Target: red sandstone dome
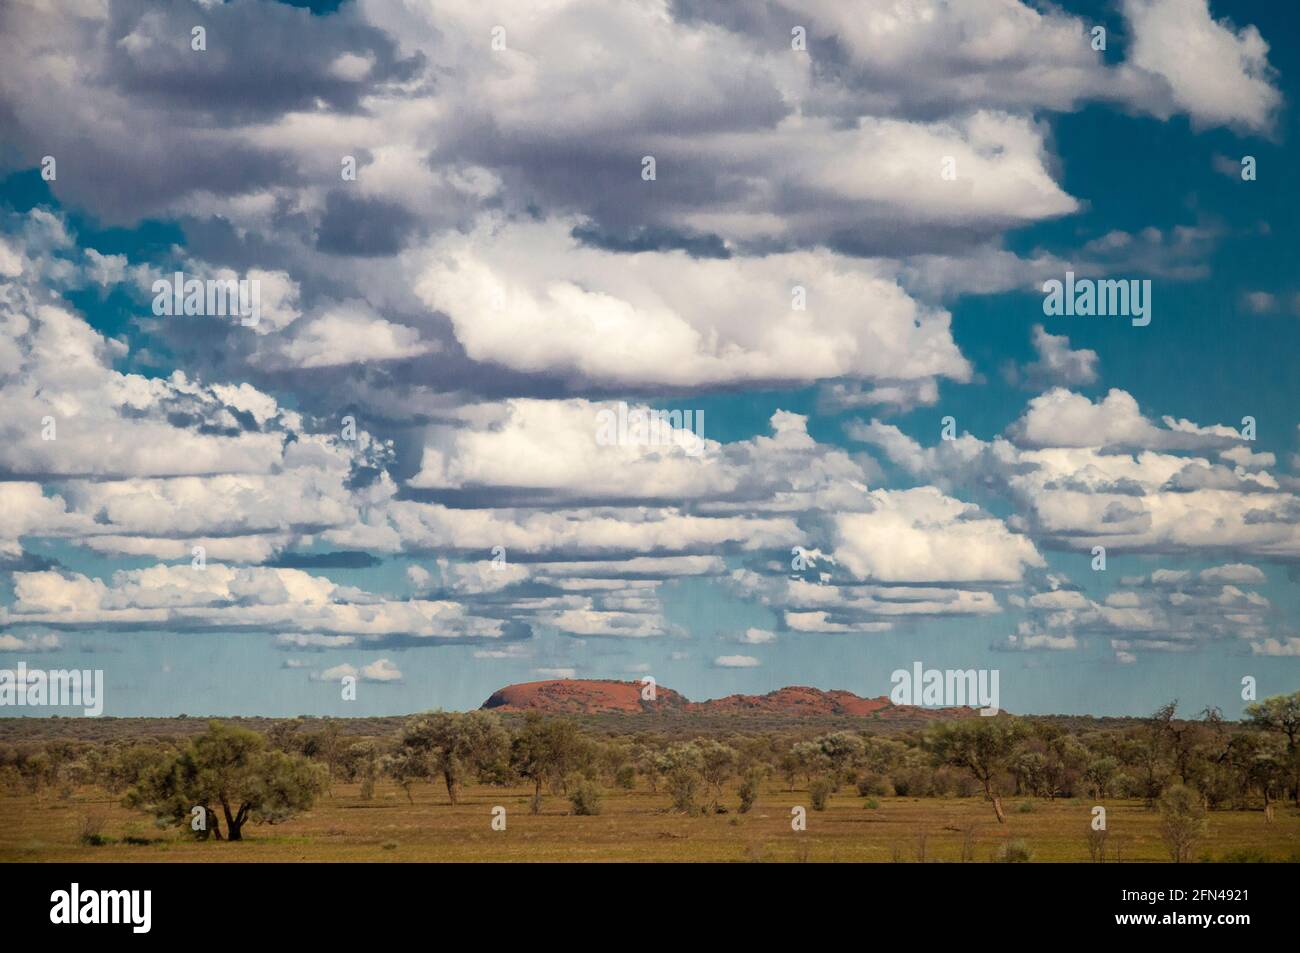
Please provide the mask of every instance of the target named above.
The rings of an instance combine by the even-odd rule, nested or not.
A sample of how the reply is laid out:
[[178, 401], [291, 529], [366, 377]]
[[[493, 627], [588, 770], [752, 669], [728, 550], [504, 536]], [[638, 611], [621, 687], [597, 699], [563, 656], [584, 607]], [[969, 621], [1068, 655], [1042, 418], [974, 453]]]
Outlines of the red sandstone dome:
[[935, 709], [893, 705], [886, 696], [863, 698], [844, 690], [825, 691], [807, 686], [785, 687], [763, 695], [738, 694], [700, 702], [691, 702], [678, 692], [660, 685], [655, 686], [654, 701], [643, 699], [646, 687], [639, 681], [563, 679], [523, 683], [504, 687], [491, 695], [481, 708], [505, 712], [537, 711], [549, 714], [582, 714], [639, 713], [671, 710], [695, 714], [763, 714], [789, 716], [876, 716], [884, 718], [948, 718], [972, 715], [976, 710], [967, 708]]
[[654, 701], [643, 700], [642, 696], [647, 686], [634, 681], [589, 680], [564, 679], [540, 681], [511, 685], [494, 692], [481, 707], [505, 712], [536, 711], [559, 714], [635, 713], [682, 707], [687, 699], [672, 690], [656, 686]]

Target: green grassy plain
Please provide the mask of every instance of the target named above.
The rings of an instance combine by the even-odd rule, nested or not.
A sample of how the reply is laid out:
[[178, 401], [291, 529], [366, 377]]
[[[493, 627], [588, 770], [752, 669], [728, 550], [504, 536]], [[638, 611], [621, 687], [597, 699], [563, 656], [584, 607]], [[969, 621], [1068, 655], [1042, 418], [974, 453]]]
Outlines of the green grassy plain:
[[[195, 842], [179, 831], [158, 829], [146, 815], [126, 809], [99, 790], [87, 788], [64, 800], [54, 795], [0, 795], [0, 861], [291, 862], [531, 861], [884, 862], [958, 862], [966, 855], [975, 862], [989, 862], [1006, 841], [1023, 840], [1035, 862], [1087, 862], [1092, 802], [1006, 798], [1007, 824], [998, 825], [990, 804], [979, 798], [878, 798], [873, 810], [847, 787], [832, 798], [825, 812], [812, 811], [807, 791], [769, 784], [750, 814], [736, 814], [734, 793], [725, 800], [731, 813], [694, 817], [669, 812], [667, 796], [644, 790], [607, 792], [599, 816], [573, 816], [566, 798], [547, 796], [540, 816], [528, 813], [529, 788], [467, 787], [460, 805], [450, 806], [444, 788], [416, 786], [413, 805], [393, 784], [380, 784], [372, 801], [360, 800], [358, 785], [337, 784], [309, 813], [278, 825], [248, 825], [243, 842]], [[1206, 836], [1196, 850], [1197, 859], [1300, 861], [1300, 810], [1281, 804], [1271, 825], [1260, 810], [1211, 812]], [[1105, 801], [1109, 830], [1108, 861], [1149, 862], [1168, 860], [1159, 832], [1159, 816], [1138, 801]], [[103, 846], [85, 846], [78, 841], [87, 816], [102, 821]], [[806, 831], [791, 830], [791, 806], [808, 806]], [[491, 810], [499, 804], [507, 810], [507, 830], [491, 830]]]

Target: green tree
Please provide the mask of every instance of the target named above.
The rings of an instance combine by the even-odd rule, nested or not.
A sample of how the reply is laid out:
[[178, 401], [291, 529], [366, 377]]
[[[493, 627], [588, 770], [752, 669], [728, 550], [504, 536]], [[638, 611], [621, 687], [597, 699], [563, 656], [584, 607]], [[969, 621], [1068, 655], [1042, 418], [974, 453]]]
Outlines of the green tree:
[[581, 779], [575, 787], [570, 797], [571, 806], [575, 815], [584, 816], [593, 816], [601, 813], [601, 807], [602, 793], [599, 787], [594, 781], [587, 779]]
[[831, 762], [821, 745], [814, 741], [797, 742], [791, 747], [790, 752], [798, 773], [804, 776], [806, 783], [811, 784], [813, 777], [825, 774], [831, 768]]
[[1248, 725], [1259, 730], [1278, 733], [1285, 737], [1287, 758], [1290, 766], [1291, 798], [1300, 805], [1300, 691], [1289, 695], [1272, 696], [1258, 703], [1248, 705], [1245, 710]]
[[467, 772], [477, 776], [492, 770], [507, 757], [510, 745], [509, 736], [494, 713], [482, 711], [460, 713], [440, 711], [412, 718], [404, 729], [400, 742], [404, 770], [411, 775], [430, 777], [441, 775], [445, 783], [451, 804], [458, 803], [459, 791]]
[[1105, 797], [1112, 779], [1119, 770], [1119, 763], [1114, 757], [1104, 756], [1090, 761], [1084, 771], [1084, 777], [1089, 786], [1094, 797], [1100, 799]]
[[565, 786], [566, 779], [583, 765], [590, 753], [590, 747], [577, 724], [566, 719], [546, 719], [536, 712], [529, 712], [522, 727], [512, 740], [510, 748], [510, 764], [518, 775], [532, 782], [534, 786], [534, 795], [531, 806], [534, 814], [540, 810], [542, 785], [549, 782], [552, 788]]
[[999, 776], [1006, 772], [1024, 732], [1020, 723], [1005, 717], [981, 717], [972, 719], [937, 724], [925, 740], [925, 745], [941, 762], [968, 770], [982, 786], [986, 799], [992, 802], [998, 822], [1006, 823], [998, 783]]
[[704, 758], [698, 746], [692, 743], [678, 743], [670, 746], [660, 755], [660, 772], [663, 777], [674, 807], [678, 811], [694, 815], [701, 809], [698, 801], [700, 790], [703, 784]]
[[836, 786], [835, 782], [829, 777], [818, 777], [811, 782], [809, 789], [811, 805], [815, 811], [825, 811], [830, 796], [834, 793]]
[[327, 769], [302, 757], [271, 749], [262, 735], [246, 729], [227, 726], [215, 721], [184, 748], [150, 768], [126, 796], [125, 804], [149, 812], [156, 817], [192, 828], [193, 808], [203, 807], [207, 827], [194, 833], [205, 838], [209, 833], [222, 840], [220, 818], [213, 808], [220, 807], [226, 826], [226, 840], [242, 840], [242, 828], [248, 821], [274, 823], [308, 809], [327, 787]]
[[764, 774], [764, 769], [758, 765], [748, 769], [744, 774], [738, 790], [740, 801], [739, 812], [743, 814], [748, 813], [755, 805], [759, 795]]
[[699, 742], [697, 746], [700, 752], [702, 761], [701, 774], [708, 787], [710, 798], [707, 810], [716, 811], [720, 803], [724, 785], [736, 773], [737, 753], [733, 748], [718, 742], [709, 740]]
[[838, 785], [845, 776], [859, 765], [865, 756], [866, 746], [862, 738], [853, 732], [845, 731], [838, 731], [833, 733], [819, 737], [816, 741], [822, 752], [829, 761], [834, 780]]
[[1158, 803], [1161, 819], [1161, 832], [1174, 862], [1181, 863], [1189, 861], [1197, 843], [1204, 832], [1206, 824], [1206, 813], [1201, 795], [1193, 789], [1180, 784], [1173, 784], [1160, 798]]

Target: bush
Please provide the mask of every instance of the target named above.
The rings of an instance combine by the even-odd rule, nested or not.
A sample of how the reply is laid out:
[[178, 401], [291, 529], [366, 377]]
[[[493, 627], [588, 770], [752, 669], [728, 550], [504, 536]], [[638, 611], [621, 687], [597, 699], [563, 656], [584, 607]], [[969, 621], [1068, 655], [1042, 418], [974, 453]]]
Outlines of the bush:
[[1264, 863], [1269, 862], [1269, 858], [1264, 851], [1257, 848], [1241, 848], [1222, 855], [1221, 862], [1227, 863]]
[[699, 774], [688, 770], [678, 770], [668, 774], [666, 780], [673, 808], [686, 814], [693, 815], [700, 812], [700, 806], [698, 802], [700, 790], [702, 786], [702, 780]]
[[982, 793], [978, 781], [966, 773], [959, 773], [953, 778], [950, 792], [956, 796], [966, 798]]
[[102, 831], [105, 824], [105, 817], [101, 815], [87, 815], [82, 817], [78, 838], [78, 842], [85, 846], [102, 846], [108, 843], [108, 838], [103, 836]]
[[1114, 797], [1125, 799], [1134, 798], [1143, 796], [1143, 789], [1139, 780], [1126, 773], [1118, 773], [1111, 778], [1107, 788]]
[[825, 811], [830, 795], [834, 792], [836, 786], [833, 781], [828, 778], [821, 777], [814, 780], [809, 789], [811, 803], [814, 810]]
[[898, 796], [905, 797], [925, 797], [934, 794], [934, 773], [927, 768], [909, 768], [896, 772], [892, 778], [894, 788]]
[[657, 760], [674, 809], [690, 815], [700, 813], [699, 797], [704, 783], [703, 773], [704, 759], [698, 747], [690, 742], [671, 745]]
[[886, 797], [894, 795], [894, 789], [888, 778], [882, 775], [871, 773], [865, 773], [858, 779], [856, 787], [859, 795], [865, 797], [873, 796], [880, 797]]
[[615, 785], [619, 788], [625, 790], [631, 790], [635, 787], [636, 779], [636, 770], [634, 766], [630, 764], [624, 764], [619, 767], [615, 774]]
[[1018, 813], [1026, 814], [1034, 812], [1034, 804], [1030, 801], [1023, 801], [1018, 804], [1016, 809]]
[[601, 813], [601, 801], [602, 793], [597, 785], [589, 780], [581, 780], [570, 796], [570, 801], [575, 815], [584, 816], [593, 816]]
[[1160, 829], [1172, 860], [1176, 863], [1190, 862], [1197, 844], [1204, 832], [1206, 824], [1206, 812], [1199, 795], [1195, 790], [1176, 783], [1159, 798], [1158, 806], [1161, 817]]
[[756, 771], [749, 771], [744, 777], [739, 787], [740, 806], [739, 811], [743, 814], [749, 812], [755, 804], [759, 793], [759, 783], [762, 776]]
[[1021, 839], [1015, 839], [1003, 843], [998, 849], [993, 860], [1002, 863], [1029, 863], [1032, 859], [1032, 852], [1025, 840]]
[[1087, 836], [1087, 842], [1090, 858], [1094, 862], [1101, 863], [1105, 862], [1106, 854], [1106, 846], [1109, 832], [1104, 828], [1096, 830], [1089, 825]]
[[879, 809], [880, 805], [878, 800], [873, 797], [868, 797], [864, 804], [864, 809], [875, 810]]

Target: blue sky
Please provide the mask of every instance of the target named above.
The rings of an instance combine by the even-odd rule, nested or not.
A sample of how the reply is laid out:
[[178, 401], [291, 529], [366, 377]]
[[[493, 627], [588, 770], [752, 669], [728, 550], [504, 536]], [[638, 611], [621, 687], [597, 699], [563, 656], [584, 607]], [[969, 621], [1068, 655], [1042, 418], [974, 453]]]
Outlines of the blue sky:
[[[1300, 328], [1296, 198], [1286, 152], [1294, 135], [1295, 13], [1281, 4], [1161, 0], [1040, 7], [1015, 1], [899, 4], [892, 16], [836, 4], [770, 2], [724, 14], [705, 4], [433, 4], [418, 13], [367, 1], [309, 10], [244, 0], [228, 4], [110, 2], [104, 16], [5, 11], [0, 54], [14, 67], [0, 85], [0, 665], [103, 668], [107, 714], [367, 715], [477, 706], [500, 685], [549, 677], [654, 678], [694, 699], [801, 684], [881, 696], [900, 666], [1000, 669], [1002, 706], [1013, 711], [1143, 715], [1169, 700], [1240, 714], [1242, 677], [1255, 677], [1262, 697], [1300, 684], [1296, 581], [1300, 528], [1295, 351]], [[1041, 284], [1070, 270], [1087, 279], [1151, 280], [1153, 318], [1045, 316]], [[222, 315], [156, 316], [152, 285], [179, 270], [191, 278], [257, 281], [263, 314], [253, 328]], [[596, 414], [616, 403], [703, 413], [703, 442], [601, 444]], [[813, 552], [813, 567], [791, 571], [793, 546]], [[339, 680], [360, 677], [356, 701], [343, 701]], [[790, 50], [791, 25], [805, 29], [807, 50]], [[1106, 26], [1106, 50], [1091, 49], [1089, 29]], [[1258, 177], [1242, 181], [1241, 157], [1254, 156]]]

